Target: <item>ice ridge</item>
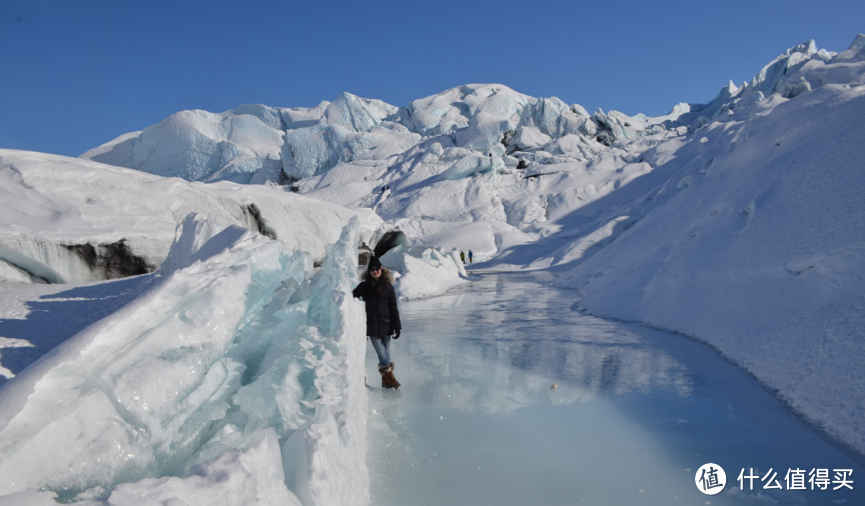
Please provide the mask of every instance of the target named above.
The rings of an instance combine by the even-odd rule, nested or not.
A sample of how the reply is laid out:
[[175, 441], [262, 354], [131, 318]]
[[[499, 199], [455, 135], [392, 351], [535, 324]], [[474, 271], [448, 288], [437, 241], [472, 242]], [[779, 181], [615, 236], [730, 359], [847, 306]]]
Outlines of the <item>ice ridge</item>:
[[[220, 230], [202, 217], [189, 216], [180, 227], [168, 261], [154, 274], [150, 289], [129, 306], [85, 329], [8, 383], [0, 394], [0, 474], [4, 475], [0, 496], [37, 490], [49, 491], [65, 501], [95, 499], [117, 506], [138, 503], [143, 496], [155, 504], [219, 494], [228, 489], [241, 504], [365, 504], [368, 500], [368, 478], [365, 462], [365, 394], [363, 384], [364, 345], [361, 304], [350, 297], [349, 288], [356, 280], [358, 219], [351, 221], [317, 273], [313, 274], [311, 256], [299, 251], [290, 256], [280, 243], [236, 226]], [[239, 491], [227, 485], [235, 479], [245, 483]]]

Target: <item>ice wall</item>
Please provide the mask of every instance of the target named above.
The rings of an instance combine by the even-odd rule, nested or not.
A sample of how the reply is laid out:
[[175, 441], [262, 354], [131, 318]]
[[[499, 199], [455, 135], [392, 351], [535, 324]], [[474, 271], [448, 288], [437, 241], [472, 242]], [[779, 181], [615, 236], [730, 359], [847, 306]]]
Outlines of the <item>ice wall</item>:
[[234, 504], [365, 504], [369, 502], [366, 464], [363, 305], [350, 297], [350, 289], [356, 281], [358, 220], [352, 220], [314, 276], [310, 254], [298, 251], [290, 256], [280, 243], [236, 226], [222, 228], [194, 215], [183, 221], [164, 267], [153, 275], [146, 291], [133, 303], [82, 331], [26, 369], [0, 391], [0, 504], [56, 494], [61, 500], [113, 505], [187, 503], [209, 497]]

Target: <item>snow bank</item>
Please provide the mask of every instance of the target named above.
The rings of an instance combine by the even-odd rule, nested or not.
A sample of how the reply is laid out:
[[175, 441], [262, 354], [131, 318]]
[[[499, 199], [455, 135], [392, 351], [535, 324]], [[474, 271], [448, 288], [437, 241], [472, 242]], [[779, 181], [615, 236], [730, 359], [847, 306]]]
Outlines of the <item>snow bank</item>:
[[382, 221], [370, 210], [352, 210], [271, 187], [240, 185], [226, 182], [208, 185], [158, 177], [140, 172], [73, 158], [12, 150], [0, 150], [0, 266], [0, 274], [15, 279], [54, 282], [81, 282], [140, 274], [155, 270], [167, 256], [177, 226], [188, 213], [206, 214], [219, 226], [240, 225], [277, 239], [291, 251], [303, 250], [311, 253], [315, 262], [324, 259], [327, 245], [336, 241], [342, 228], [352, 216], [360, 217], [359, 240], [368, 241]]
[[315, 276], [308, 252], [291, 254], [278, 242], [234, 225], [223, 229], [202, 218], [190, 216], [179, 229], [170, 260], [151, 279], [140, 297], [119, 311], [85, 329], [23, 371], [0, 391], [0, 502], [42, 501], [49, 490], [65, 501], [82, 500], [111, 505], [219, 502], [235, 504], [367, 504], [369, 484], [366, 466], [363, 310], [348, 292], [356, 282], [358, 220], [353, 218]]
[[446, 252], [439, 249], [416, 247], [409, 247], [400, 245], [389, 251], [380, 258], [382, 265], [400, 274], [395, 286], [398, 297], [407, 299], [427, 297], [443, 294], [448, 290], [460, 284], [467, 282], [465, 270], [456, 249]]
[[[861, 170], [865, 147], [861, 141], [861, 119], [865, 113], [865, 86], [824, 86], [789, 100], [777, 94], [729, 117], [725, 123], [713, 122], [675, 150], [678, 157], [671, 157], [655, 171], [672, 177], [634, 202], [664, 202], [653, 208], [636, 208], [629, 227], [622, 228], [617, 238], [556, 282], [558, 286], [578, 288], [584, 296], [579, 304], [593, 312], [682, 332], [708, 342], [778, 392], [795, 410], [860, 452], [865, 452], [865, 399], [861, 394], [865, 389], [863, 330], [865, 326], [865, 228], [865, 173]], [[855, 66], [845, 60], [818, 66], [822, 73], [831, 73], [843, 65], [852, 81], [862, 82], [865, 62], [860, 56]]]

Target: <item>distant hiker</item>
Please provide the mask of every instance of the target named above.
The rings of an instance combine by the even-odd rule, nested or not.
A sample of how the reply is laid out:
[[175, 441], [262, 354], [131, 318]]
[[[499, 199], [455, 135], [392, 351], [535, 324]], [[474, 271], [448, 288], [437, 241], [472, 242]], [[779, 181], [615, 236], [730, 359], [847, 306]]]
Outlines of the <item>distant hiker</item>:
[[381, 189], [381, 193], [382, 195], [385, 191], [386, 189], [387, 188], [383, 186]]
[[473, 253], [470, 249], [468, 255], [470, 263], [473, 263]]
[[390, 359], [389, 346], [391, 338], [399, 339], [401, 331], [401, 325], [395, 292], [393, 287], [394, 279], [390, 271], [382, 266], [380, 260], [376, 257], [371, 257], [363, 280], [352, 292], [354, 297], [364, 299], [366, 315], [366, 334], [369, 338], [379, 359], [379, 371], [382, 377], [382, 387], [386, 389], [394, 388], [398, 389], [400, 385], [393, 374], [394, 364]]
[[463, 264], [465, 264], [465, 253], [462, 251], [460, 251], [460, 257], [461, 259]]

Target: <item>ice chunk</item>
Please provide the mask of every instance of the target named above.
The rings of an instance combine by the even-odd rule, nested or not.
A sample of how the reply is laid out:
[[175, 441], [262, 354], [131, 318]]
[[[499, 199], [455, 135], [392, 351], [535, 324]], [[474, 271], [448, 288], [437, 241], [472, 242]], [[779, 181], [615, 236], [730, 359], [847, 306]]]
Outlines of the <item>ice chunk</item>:
[[307, 447], [311, 495], [320, 504], [323, 497], [342, 497], [341, 505], [368, 501], [368, 480], [365, 464], [365, 399], [363, 389], [363, 305], [350, 298], [349, 288], [356, 279], [358, 220], [353, 220], [310, 285], [306, 278], [311, 275], [309, 255], [299, 251], [290, 257], [278, 242], [233, 226], [213, 235], [214, 228], [197, 216], [185, 219], [169, 260], [147, 292], [117, 313], [89, 327], [20, 374], [0, 391], [0, 471], [6, 479], [0, 486], [0, 496], [41, 488], [57, 492], [62, 500], [103, 496], [124, 482], [108, 503], [163, 501], [195, 494], [215, 497], [228, 486], [242, 503], [245, 496], [287, 501], [291, 497], [282, 482], [282, 456], [276, 438], [310, 431], [319, 423], [337, 428]]
[[527, 105], [523, 109], [519, 125], [535, 127], [544, 134], [553, 138], [557, 138], [564, 135], [577, 132], [582, 124], [588, 120], [588, 113], [583, 118], [570, 109], [566, 104], [556, 97], [547, 99], [543, 98], [532, 104]]
[[539, 128], [531, 126], [522, 126], [517, 129], [517, 132], [513, 139], [512, 144], [518, 151], [529, 151], [539, 149], [551, 141], [551, 137], [540, 130]]
[[301, 506], [301, 501], [285, 487], [279, 443], [274, 430], [269, 428], [257, 433], [253, 445], [243, 453], [228, 453], [197, 469], [195, 474], [184, 478], [170, 477], [147, 479], [134, 483], [119, 485], [111, 494], [108, 500], [109, 506], [159, 506], [167, 504], [199, 504], [274, 505]]
[[504, 166], [500, 158], [487, 157], [476, 154], [473, 154], [460, 159], [453, 164], [439, 176], [439, 180], [452, 180], [465, 178], [491, 171], [497, 168], [503, 168]]
[[323, 121], [325, 112], [331, 102], [323, 101], [318, 106], [311, 108], [284, 108], [279, 110], [281, 119], [284, 125], [286, 130], [291, 130], [313, 126]]
[[519, 116], [524, 106], [536, 99], [517, 93], [503, 85], [491, 85], [471, 84], [448, 90], [436, 95], [412, 101], [408, 107], [412, 129], [425, 137], [443, 134], [453, 134], [458, 145], [486, 153], [500, 143], [504, 134], [514, 129], [519, 120]]
[[467, 282], [465, 269], [456, 248], [446, 252], [436, 248], [398, 246], [385, 254], [381, 259], [383, 265], [398, 272], [400, 276], [395, 285], [398, 296], [402, 298], [418, 298], [439, 295], [460, 284]]

